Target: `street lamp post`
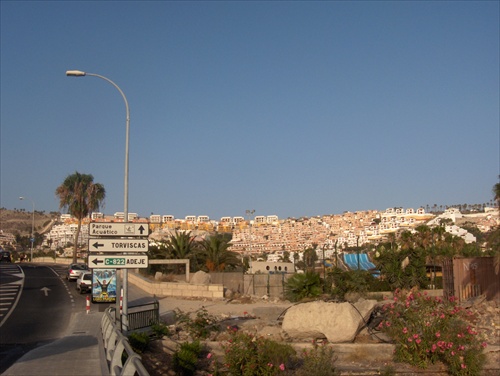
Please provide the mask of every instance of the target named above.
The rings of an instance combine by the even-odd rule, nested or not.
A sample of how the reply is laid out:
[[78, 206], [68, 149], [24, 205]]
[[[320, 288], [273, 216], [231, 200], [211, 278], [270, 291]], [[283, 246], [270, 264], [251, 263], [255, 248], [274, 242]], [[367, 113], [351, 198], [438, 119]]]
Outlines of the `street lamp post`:
[[30, 240], [31, 244], [30, 261], [33, 262], [33, 255], [34, 237], [34, 222], [35, 208], [35, 204], [33, 200], [22, 196], [18, 198], [21, 200], [29, 199], [32, 203], [32, 224]]
[[[128, 184], [129, 176], [128, 178], [129, 168], [129, 140], [130, 118], [129, 107], [127, 99], [120, 87], [111, 80], [101, 75], [75, 70], [70, 70], [65, 72], [67, 76], [75, 77], [92, 76], [105, 80], [116, 88], [121, 95], [125, 103], [126, 111], [126, 126], [125, 149], [125, 160], [124, 183], [124, 223], [128, 222]], [[123, 269], [123, 312], [125, 328], [126, 330], [128, 327], [128, 278], [128, 273], [127, 269]], [[119, 281], [117, 277], [117, 294], [120, 290]], [[120, 312], [118, 296], [117, 298], [117, 312]]]
[[255, 212], [255, 210], [253, 209], [251, 210], [246, 210], [246, 214], [248, 219], [249, 229], [249, 244], [250, 254], [251, 252], [251, 246], [252, 242], [251, 235], [252, 237], [251, 224], [251, 214], [252, 216]]

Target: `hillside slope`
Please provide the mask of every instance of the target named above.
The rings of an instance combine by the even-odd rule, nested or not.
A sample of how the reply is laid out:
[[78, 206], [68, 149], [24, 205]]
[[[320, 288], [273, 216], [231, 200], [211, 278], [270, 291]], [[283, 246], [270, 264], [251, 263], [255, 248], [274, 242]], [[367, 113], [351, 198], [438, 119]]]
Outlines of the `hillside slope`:
[[[0, 231], [6, 233], [19, 234], [22, 236], [30, 235], [33, 221], [33, 213], [19, 210], [9, 210], [2, 208], [0, 211]], [[43, 233], [50, 231], [51, 225], [56, 221], [60, 214], [53, 212], [49, 214], [38, 212], [35, 211], [34, 222], [34, 232]]]

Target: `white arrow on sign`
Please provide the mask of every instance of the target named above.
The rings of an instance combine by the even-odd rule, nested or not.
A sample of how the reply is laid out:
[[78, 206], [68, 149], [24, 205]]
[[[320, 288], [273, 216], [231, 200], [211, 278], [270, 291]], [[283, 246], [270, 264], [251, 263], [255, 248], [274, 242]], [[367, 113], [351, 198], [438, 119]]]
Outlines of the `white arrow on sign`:
[[44, 287], [40, 289], [42, 290], [40, 291], [43, 291], [46, 297], [47, 295], [48, 297], [48, 292], [52, 290], [46, 287]]

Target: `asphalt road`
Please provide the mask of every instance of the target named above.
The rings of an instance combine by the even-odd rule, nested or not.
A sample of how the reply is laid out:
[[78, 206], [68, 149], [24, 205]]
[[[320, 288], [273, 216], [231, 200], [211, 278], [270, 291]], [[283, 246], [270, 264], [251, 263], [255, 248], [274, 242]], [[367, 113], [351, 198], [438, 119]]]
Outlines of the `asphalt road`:
[[55, 340], [64, 336], [73, 312], [85, 309], [85, 295], [78, 294], [75, 289], [75, 282], [67, 282], [64, 278], [65, 266], [43, 266], [29, 263], [15, 264], [9, 264], [1, 263], [0, 268], [0, 374], [4, 371], [25, 353], [36, 347]]

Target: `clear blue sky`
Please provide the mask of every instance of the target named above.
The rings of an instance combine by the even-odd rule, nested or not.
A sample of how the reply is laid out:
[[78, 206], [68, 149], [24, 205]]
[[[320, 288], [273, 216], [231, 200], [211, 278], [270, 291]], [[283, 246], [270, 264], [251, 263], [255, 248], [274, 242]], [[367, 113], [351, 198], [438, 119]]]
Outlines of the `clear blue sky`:
[[247, 209], [255, 209], [255, 215], [277, 215], [281, 218], [343, 213], [347, 211], [489, 202], [499, 173], [499, 32], [499, 1], [334, 2], [195, 2], [1, 1], [1, 207], [31, 209], [31, 202], [18, 200], [19, 195], [33, 199], [37, 210], [58, 211], [55, 189], [72, 172], [88, 173], [105, 186], [108, 195], [102, 212], [109, 214], [123, 210], [125, 135], [125, 104], [115, 87], [97, 77], [67, 78], [64, 71], [74, 69], [103, 75], [118, 84], [127, 97], [131, 112], [129, 210], [140, 215], [171, 214], [180, 219], [187, 215], [230, 216], [244, 216]]

